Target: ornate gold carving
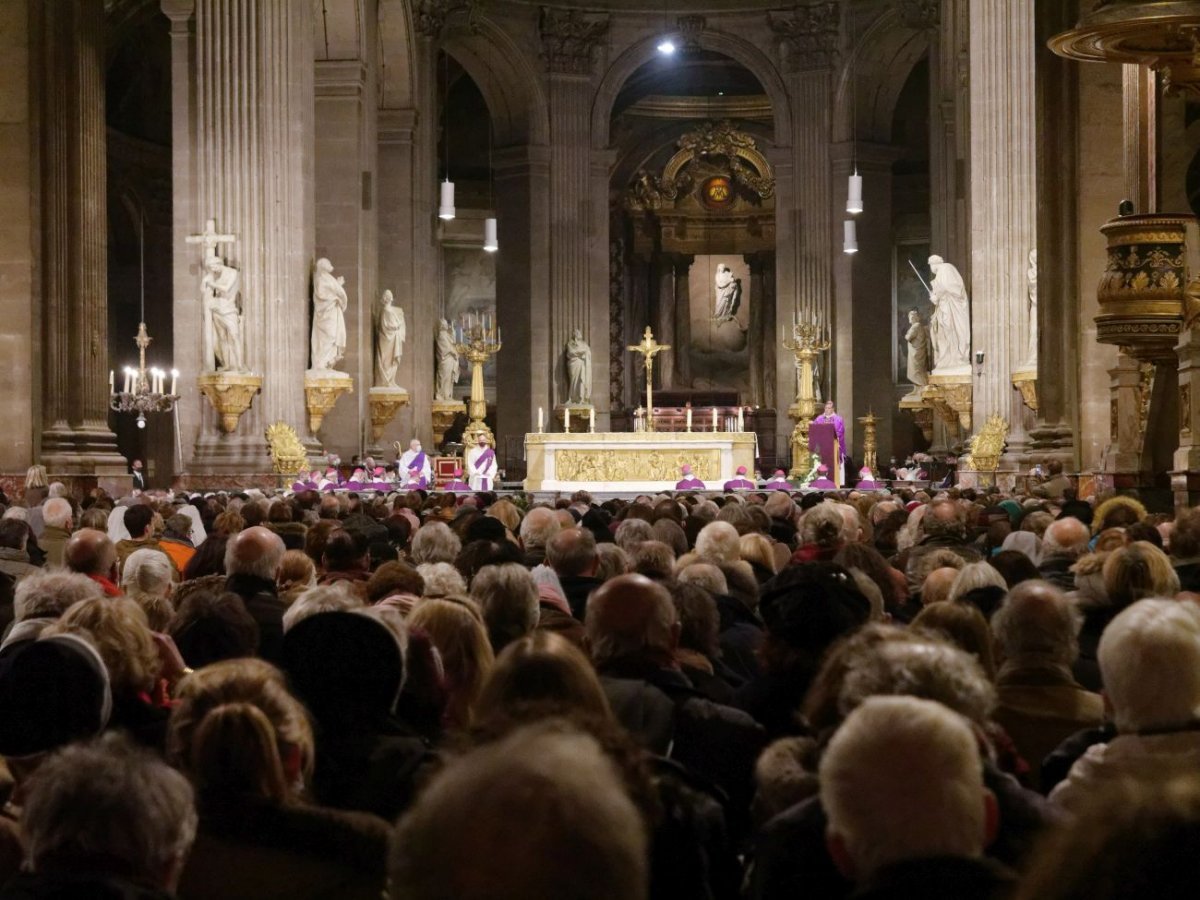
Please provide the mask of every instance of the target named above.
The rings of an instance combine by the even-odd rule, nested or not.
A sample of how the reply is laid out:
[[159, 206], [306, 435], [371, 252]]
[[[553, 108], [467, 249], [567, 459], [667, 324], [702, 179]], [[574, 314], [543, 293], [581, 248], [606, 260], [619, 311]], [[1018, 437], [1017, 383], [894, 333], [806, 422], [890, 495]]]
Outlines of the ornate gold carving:
[[563, 481], [598, 482], [646, 481], [677, 481], [680, 477], [680, 469], [685, 464], [691, 465], [693, 474], [701, 480], [715, 482], [720, 480], [721, 451], [717, 449], [649, 449], [635, 449], [557, 450], [554, 457], [556, 479]]
[[1191, 408], [1190, 385], [1184, 384], [1179, 386], [1180, 431], [1182, 435], [1190, 436], [1192, 431], [1191, 426]]
[[265, 428], [265, 434], [270, 450], [274, 473], [282, 475], [294, 475], [308, 472], [307, 453], [294, 428], [280, 420]]
[[1019, 391], [1026, 406], [1035, 413], [1038, 411], [1037, 378], [1036, 369], [1013, 372], [1011, 380], [1014, 388]]
[[456, 416], [461, 413], [465, 413], [466, 409], [462, 401], [441, 401], [435, 400], [432, 404], [432, 427], [435, 447], [443, 442], [446, 432], [452, 425]]
[[992, 414], [981, 429], [971, 440], [970, 453], [965, 462], [969, 469], [979, 472], [996, 472], [1000, 458], [1003, 453], [1009, 426], [1006, 420], [997, 414]]
[[877, 460], [876, 427], [878, 419], [870, 408], [867, 416], [859, 417], [857, 421], [863, 425], [864, 429], [863, 454], [863, 465], [875, 473]]
[[372, 428], [372, 439], [377, 442], [381, 439], [384, 429], [395, 417], [399, 410], [408, 404], [409, 398], [407, 390], [400, 388], [372, 387], [369, 391], [369, 404]]
[[957, 427], [964, 433], [971, 431], [972, 395], [972, 386], [968, 375], [966, 381], [931, 380], [921, 391], [922, 400], [932, 408], [946, 424], [952, 428]]
[[353, 393], [353, 380], [348, 374], [338, 376], [305, 376], [305, 394], [306, 406], [309, 416], [309, 428], [311, 433], [316, 434], [322, 425], [324, 417], [331, 411], [340, 396], [346, 393]]
[[250, 408], [254, 396], [260, 392], [263, 380], [261, 376], [223, 372], [201, 374], [197, 381], [199, 390], [209, 401], [220, 416], [220, 427], [223, 433], [231, 434], [236, 431], [241, 415]]

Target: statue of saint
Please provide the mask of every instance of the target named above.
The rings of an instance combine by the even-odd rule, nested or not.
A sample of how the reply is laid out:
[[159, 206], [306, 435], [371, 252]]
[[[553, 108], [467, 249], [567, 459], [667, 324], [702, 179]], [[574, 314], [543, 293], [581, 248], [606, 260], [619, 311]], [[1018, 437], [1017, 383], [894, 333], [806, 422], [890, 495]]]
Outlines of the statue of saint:
[[740, 278], [735, 278], [730, 267], [724, 264], [718, 264], [715, 279], [716, 301], [714, 318], [721, 321], [733, 319], [740, 305], [742, 287]]
[[391, 290], [384, 290], [376, 315], [375, 330], [375, 385], [381, 387], [397, 387], [396, 378], [406, 336], [406, 320], [402, 309], [394, 304], [393, 294]]
[[1029, 340], [1026, 363], [1032, 367], [1036, 367], [1038, 356], [1038, 332], [1037, 251], [1035, 249], [1030, 251], [1028, 258], [1027, 281], [1027, 293], [1029, 308]]
[[201, 281], [205, 363], [206, 371], [233, 372], [245, 372], [243, 348], [242, 313], [239, 305], [240, 293], [240, 274], [238, 270], [224, 263], [220, 257], [214, 255], [208, 257], [205, 263], [205, 273]]
[[572, 405], [590, 405], [592, 366], [592, 352], [588, 343], [584, 340], [580, 329], [574, 329], [566, 347], [566, 363], [568, 390], [568, 403]]
[[930, 295], [934, 308], [930, 329], [933, 347], [935, 370], [969, 369], [971, 344], [970, 317], [969, 301], [962, 277], [955, 266], [947, 263], [939, 256], [933, 255], [928, 260], [933, 277], [930, 289]]
[[907, 361], [907, 378], [914, 386], [923, 386], [927, 384], [932, 362], [929, 330], [922, 321], [918, 310], [911, 309], [908, 316], [909, 327], [904, 337], [909, 346]]
[[344, 277], [336, 277], [332, 274], [333, 266], [327, 258], [321, 258], [316, 261], [313, 279], [313, 319], [311, 337], [311, 370], [316, 371], [329, 371], [343, 359], [346, 343], [346, 334], [344, 312], [348, 305], [348, 298], [344, 288]]
[[453, 390], [459, 379], [459, 357], [454, 332], [449, 322], [443, 318], [440, 322], [435, 347], [436, 361], [435, 400], [444, 401], [454, 401]]

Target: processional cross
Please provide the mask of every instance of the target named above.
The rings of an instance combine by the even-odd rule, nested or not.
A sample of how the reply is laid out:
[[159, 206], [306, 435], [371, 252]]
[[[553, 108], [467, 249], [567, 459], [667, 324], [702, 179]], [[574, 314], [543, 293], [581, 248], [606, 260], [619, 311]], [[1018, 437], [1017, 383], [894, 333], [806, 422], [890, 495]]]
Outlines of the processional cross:
[[642, 355], [646, 374], [646, 403], [647, 415], [646, 430], [651, 431], [655, 430], [654, 425], [652, 397], [652, 378], [654, 358], [660, 352], [671, 349], [670, 345], [660, 344], [654, 339], [651, 327], [647, 325], [642, 341], [636, 345], [630, 345], [626, 348], [632, 352], [636, 352]]
[[219, 244], [236, 242], [237, 238], [232, 234], [221, 234], [217, 232], [214, 219], [207, 219], [204, 231], [198, 234], [186, 236], [185, 242], [191, 244], [203, 244], [205, 249], [205, 261], [217, 255], [215, 251]]

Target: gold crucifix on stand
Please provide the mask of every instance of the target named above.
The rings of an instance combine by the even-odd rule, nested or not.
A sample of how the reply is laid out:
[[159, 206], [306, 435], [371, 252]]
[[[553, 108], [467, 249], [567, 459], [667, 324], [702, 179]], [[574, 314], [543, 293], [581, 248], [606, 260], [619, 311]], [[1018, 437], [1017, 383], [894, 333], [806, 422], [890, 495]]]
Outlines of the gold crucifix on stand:
[[671, 349], [670, 345], [660, 344], [656, 342], [653, 336], [651, 327], [647, 325], [642, 341], [636, 345], [628, 345], [627, 350], [642, 354], [646, 376], [646, 431], [655, 431], [652, 400], [652, 380], [654, 357], [662, 351]]

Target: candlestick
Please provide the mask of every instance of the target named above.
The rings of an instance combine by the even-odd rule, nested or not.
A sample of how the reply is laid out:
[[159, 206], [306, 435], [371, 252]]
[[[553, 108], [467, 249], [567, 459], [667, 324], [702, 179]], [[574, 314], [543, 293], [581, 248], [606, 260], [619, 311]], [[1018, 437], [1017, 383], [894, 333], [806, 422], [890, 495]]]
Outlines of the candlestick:
[[564, 432], [569, 434], [570, 430], [570, 411], [569, 407], [565, 407], [563, 411], [564, 427]]
[[686, 409], [686, 429], [689, 434], [692, 430], [692, 410], [690, 407]]
[[589, 411], [589, 430], [591, 433], [595, 433], [595, 411], [593, 407]]
[[713, 407], [711, 412], [712, 426], [712, 431], [715, 432], [717, 431], [717, 421], [718, 415], [717, 408]]
[[171, 395], [177, 395], [177, 380], [180, 373], [177, 369], [172, 369], [171, 372], [172, 378]]
[[538, 416], [537, 421], [538, 433], [542, 433], [544, 429], [544, 412], [542, 407], [538, 407]]
[[109, 384], [110, 394], [114, 392], [114, 386], [115, 380], [114, 371], [110, 369]]

